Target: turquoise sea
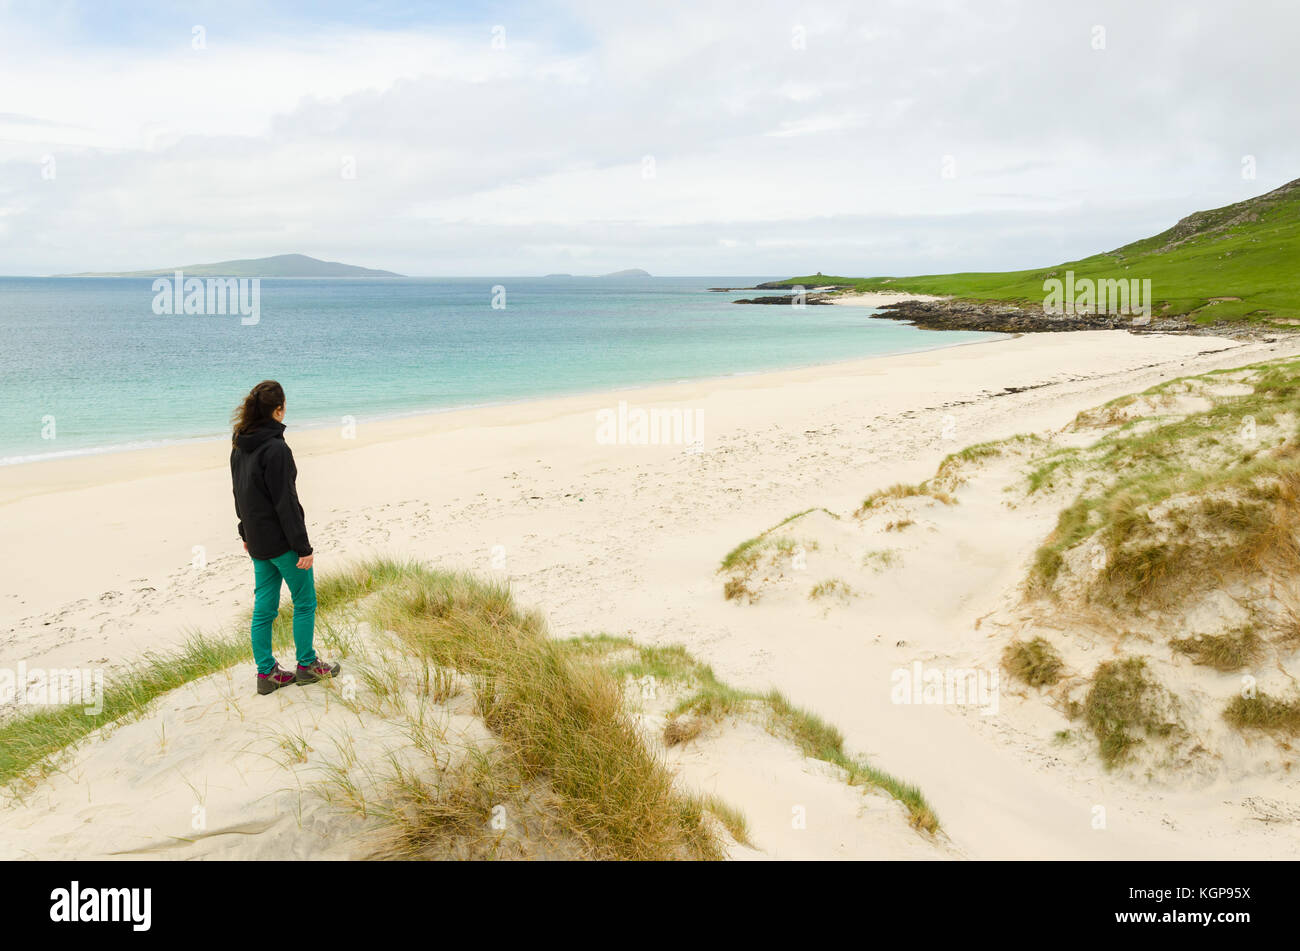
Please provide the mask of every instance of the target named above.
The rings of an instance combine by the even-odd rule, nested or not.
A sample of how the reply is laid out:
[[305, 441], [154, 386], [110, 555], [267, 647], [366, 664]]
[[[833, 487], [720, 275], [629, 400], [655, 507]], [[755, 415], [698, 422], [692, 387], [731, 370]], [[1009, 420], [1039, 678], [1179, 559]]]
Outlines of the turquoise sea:
[[756, 292], [710, 293], [710, 286], [748, 286], [771, 277], [636, 278], [262, 279], [259, 322], [246, 326], [239, 316], [155, 315], [152, 279], [0, 278], [0, 464], [223, 435], [232, 409], [254, 382], [274, 377], [287, 388], [292, 426], [335, 425], [344, 414], [364, 419], [636, 385], [739, 374], [941, 347], [995, 337], [991, 334], [923, 331], [895, 322], [869, 319], [870, 307], [740, 306], [730, 302]]

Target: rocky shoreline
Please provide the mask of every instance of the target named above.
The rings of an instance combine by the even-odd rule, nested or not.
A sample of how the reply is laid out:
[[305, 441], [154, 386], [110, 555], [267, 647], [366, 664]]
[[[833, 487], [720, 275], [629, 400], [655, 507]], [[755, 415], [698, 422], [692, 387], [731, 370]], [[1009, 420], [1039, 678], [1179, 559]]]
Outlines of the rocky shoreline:
[[1181, 318], [1153, 318], [1146, 320], [1140, 315], [1078, 314], [1050, 314], [1037, 307], [1024, 307], [1008, 303], [963, 301], [903, 301], [884, 305], [874, 314], [875, 318], [910, 322], [923, 330], [969, 330], [1006, 333], [1053, 332], [1105, 329], [1128, 329], [1158, 332], [1183, 331], [1188, 330], [1188, 322]]
[[908, 322], [924, 330], [960, 330], [1011, 333], [1028, 333], [1123, 329], [1138, 333], [1174, 333], [1268, 339], [1279, 335], [1278, 329], [1243, 323], [1209, 325], [1196, 323], [1183, 317], [1144, 317], [1139, 315], [1087, 314], [1049, 314], [1040, 307], [1024, 307], [1006, 303], [951, 300], [947, 301], [902, 301], [881, 306], [873, 318]]
[[[1083, 314], [1051, 314], [1038, 307], [1005, 303], [955, 300], [932, 301], [904, 300], [881, 305], [872, 318], [907, 322], [923, 330], [959, 330], [1006, 333], [1010, 334], [1122, 329], [1137, 333], [1174, 333], [1267, 339], [1286, 332], [1275, 328], [1244, 323], [1199, 324], [1182, 317], [1154, 317], [1146, 319], [1139, 315]], [[773, 295], [734, 301], [739, 304], [792, 305], [796, 295]], [[837, 293], [820, 291], [804, 294], [804, 305], [833, 305]]]
[[[790, 294], [786, 295], [775, 295], [737, 300], [732, 303], [743, 304], [774, 305], [778, 304], [791, 305], [796, 304], [795, 295]], [[803, 305], [832, 305], [834, 294], [814, 292], [803, 295]]]

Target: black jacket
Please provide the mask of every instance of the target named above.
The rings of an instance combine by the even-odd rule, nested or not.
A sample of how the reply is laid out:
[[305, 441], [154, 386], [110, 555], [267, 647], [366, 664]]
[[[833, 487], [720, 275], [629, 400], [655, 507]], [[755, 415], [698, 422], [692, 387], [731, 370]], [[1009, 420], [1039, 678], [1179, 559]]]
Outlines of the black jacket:
[[297, 497], [295, 484], [297, 471], [292, 453], [283, 436], [286, 426], [274, 421], [269, 421], [236, 437], [230, 460], [236, 512], [239, 519], [239, 533], [252, 557], [265, 560], [293, 551], [302, 557], [312, 554], [305, 523], [305, 515]]

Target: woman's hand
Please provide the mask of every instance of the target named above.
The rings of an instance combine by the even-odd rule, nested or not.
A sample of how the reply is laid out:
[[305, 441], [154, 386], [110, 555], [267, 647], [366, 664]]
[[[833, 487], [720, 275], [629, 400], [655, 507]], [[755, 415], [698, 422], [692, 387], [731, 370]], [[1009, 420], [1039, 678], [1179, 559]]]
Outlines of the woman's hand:
[[301, 570], [308, 570], [312, 568], [314, 561], [314, 555], [308, 555], [300, 558], [297, 563], [297, 568]]

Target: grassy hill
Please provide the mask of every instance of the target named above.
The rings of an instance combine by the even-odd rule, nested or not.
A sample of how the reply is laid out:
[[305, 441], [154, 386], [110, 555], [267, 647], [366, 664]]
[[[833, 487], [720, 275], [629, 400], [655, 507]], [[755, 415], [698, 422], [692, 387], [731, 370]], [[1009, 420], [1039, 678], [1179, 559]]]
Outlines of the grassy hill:
[[1164, 232], [1108, 252], [1046, 268], [1003, 272], [974, 272], [906, 277], [850, 278], [817, 274], [794, 278], [785, 283], [810, 286], [847, 285], [857, 291], [901, 290], [969, 299], [1043, 304], [1045, 279], [1056, 277], [1064, 280], [1066, 270], [1074, 270], [1076, 279], [1151, 279], [1154, 316], [1186, 316], [1199, 323], [1244, 320], [1279, 323], [1300, 322], [1300, 178], [1266, 194], [1217, 209], [1192, 213]]
[[247, 259], [132, 272], [92, 272], [58, 275], [58, 277], [169, 277], [178, 270], [191, 277], [275, 278], [280, 277], [301, 278], [350, 277], [400, 277], [397, 273], [316, 259], [302, 254], [286, 254], [257, 259]]

